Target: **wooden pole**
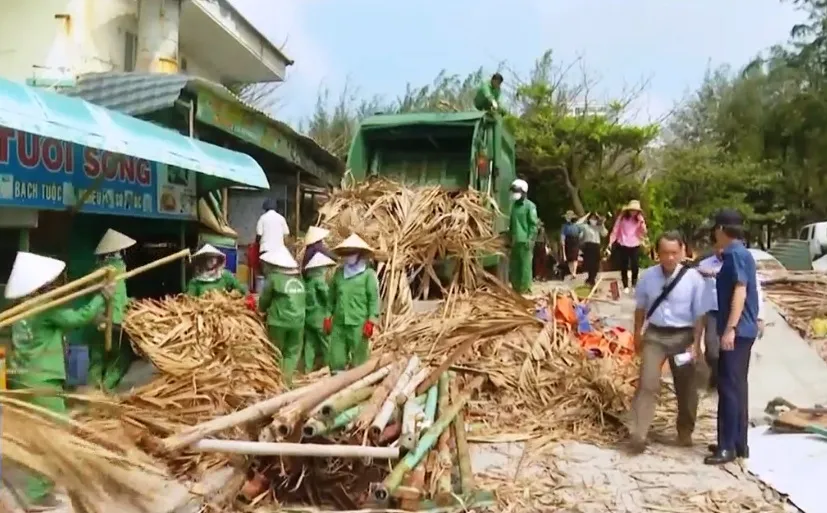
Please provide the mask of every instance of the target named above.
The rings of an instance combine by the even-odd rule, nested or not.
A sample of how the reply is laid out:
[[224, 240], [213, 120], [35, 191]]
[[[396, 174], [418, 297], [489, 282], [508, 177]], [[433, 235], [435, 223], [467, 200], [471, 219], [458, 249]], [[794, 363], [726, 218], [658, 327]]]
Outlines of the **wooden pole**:
[[[33, 307], [9, 317], [3, 318], [0, 322], [0, 328], [4, 328], [20, 320], [24, 319], [55, 307], [61, 306], [83, 296], [100, 291], [106, 286], [107, 280], [102, 280], [101, 282], [87, 287], [59, 298], [44, 303], [38, 302]], [[116, 276], [115, 280], [125, 280], [175, 260], [189, 256], [190, 252], [188, 248], [180, 251]]]
[[264, 456], [292, 456], [326, 458], [353, 458], [386, 459], [395, 460], [400, 458], [400, 451], [398, 447], [375, 447], [356, 445], [313, 444], [299, 443], [279, 443], [231, 440], [205, 439], [197, 442], [190, 447], [194, 452], [212, 452]]
[[297, 237], [299, 233], [300, 227], [300, 211], [302, 195], [301, 192], [301, 171], [297, 169], [296, 174], [296, 181], [295, 204], [294, 208], [295, 214], [295, 223], [294, 232]]

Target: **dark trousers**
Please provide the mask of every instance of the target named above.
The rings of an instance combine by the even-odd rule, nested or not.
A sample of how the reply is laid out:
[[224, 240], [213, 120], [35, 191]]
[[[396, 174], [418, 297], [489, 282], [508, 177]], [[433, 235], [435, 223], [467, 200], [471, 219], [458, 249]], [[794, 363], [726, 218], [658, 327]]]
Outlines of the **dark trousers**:
[[640, 250], [639, 246], [632, 247], [628, 247], [616, 244], [614, 250], [617, 257], [617, 262], [621, 275], [622, 286], [625, 288], [629, 287], [629, 278], [628, 274], [631, 270], [631, 284], [633, 287], [637, 284], [639, 272], [639, 266]]
[[600, 244], [598, 243], [586, 242], [588, 243], [583, 243], [582, 247], [584, 266], [588, 275], [587, 278], [586, 283], [593, 286], [595, 284], [597, 275], [600, 269], [600, 262], [601, 258], [600, 253]]
[[748, 414], [748, 383], [747, 379], [750, 361], [751, 351], [755, 338], [736, 337], [733, 351], [727, 351], [721, 350], [718, 361], [718, 413], [717, 417], [718, 437], [718, 446], [720, 450], [744, 450], [747, 445], [747, 433], [749, 421]]

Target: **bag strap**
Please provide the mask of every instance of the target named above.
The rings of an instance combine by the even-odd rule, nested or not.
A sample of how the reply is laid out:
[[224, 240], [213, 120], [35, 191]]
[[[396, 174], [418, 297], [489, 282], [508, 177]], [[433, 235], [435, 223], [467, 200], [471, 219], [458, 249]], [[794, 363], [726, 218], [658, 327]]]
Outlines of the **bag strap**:
[[689, 266], [682, 266], [675, 278], [665, 286], [658, 297], [654, 301], [646, 313], [646, 319], [648, 319], [663, 302], [673, 290], [689, 270]]

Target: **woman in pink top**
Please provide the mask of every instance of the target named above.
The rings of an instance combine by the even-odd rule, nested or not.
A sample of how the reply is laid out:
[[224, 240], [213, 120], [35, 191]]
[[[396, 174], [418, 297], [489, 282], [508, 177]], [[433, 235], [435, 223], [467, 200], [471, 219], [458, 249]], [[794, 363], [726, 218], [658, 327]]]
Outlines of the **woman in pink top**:
[[609, 241], [610, 246], [615, 257], [621, 273], [621, 279], [625, 294], [630, 292], [628, 271], [631, 271], [631, 286], [635, 287], [638, 280], [639, 269], [640, 247], [647, 233], [647, 228], [642, 212], [640, 202], [636, 200], [632, 200], [621, 210], [621, 214], [614, 224]]

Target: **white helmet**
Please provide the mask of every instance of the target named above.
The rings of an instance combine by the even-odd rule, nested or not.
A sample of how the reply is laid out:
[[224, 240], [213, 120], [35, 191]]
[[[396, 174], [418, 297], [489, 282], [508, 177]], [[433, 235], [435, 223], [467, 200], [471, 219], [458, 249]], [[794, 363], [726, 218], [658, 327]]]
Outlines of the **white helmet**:
[[524, 193], [528, 193], [528, 185], [526, 181], [522, 179], [515, 179], [511, 185], [511, 190], [516, 191], [520, 191]]

